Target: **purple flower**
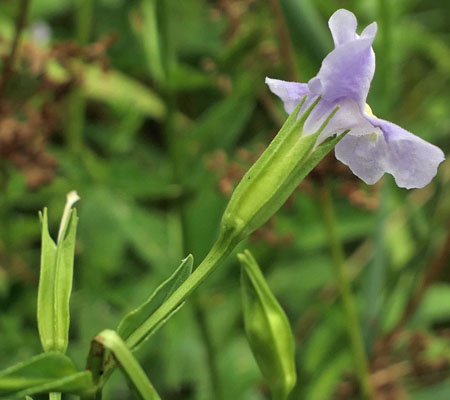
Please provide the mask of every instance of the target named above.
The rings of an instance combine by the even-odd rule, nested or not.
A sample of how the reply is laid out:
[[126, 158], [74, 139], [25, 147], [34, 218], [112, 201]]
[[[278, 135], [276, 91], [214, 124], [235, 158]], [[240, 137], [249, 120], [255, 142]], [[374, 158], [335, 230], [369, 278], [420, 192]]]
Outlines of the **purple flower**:
[[336, 106], [340, 106], [339, 110], [318, 138], [318, 143], [335, 134], [339, 134], [350, 129], [349, 133], [336, 145], [335, 152], [337, 159], [349, 166], [352, 172], [368, 184], [374, 184], [386, 173], [392, 174], [398, 186], [408, 188], [421, 188], [428, 184], [436, 174], [438, 166], [444, 159], [444, 154], [439, 148], [425, 141], [395, 124], [375, 117], [366, 102], [367, 96], [375, 69], [375, 56], [372, 45], [378, 27], [375, 22], [367, 26], [360, 35], [356, 34], [357, 20], [353, 13], [341, 8], [330, 17], [329, 25], [336, 48], [328, 54], [323, 61], [319, 73], [306, 84], [266, 78], [266, 82], [272, 92], [282, 99], [287, 113], [291, 113], [304, 95], [308, 95], [308, 99], [300, 111], [300, 115], [318, 96], [322, 97], [305, 124], [304, 134], [314, 133]]

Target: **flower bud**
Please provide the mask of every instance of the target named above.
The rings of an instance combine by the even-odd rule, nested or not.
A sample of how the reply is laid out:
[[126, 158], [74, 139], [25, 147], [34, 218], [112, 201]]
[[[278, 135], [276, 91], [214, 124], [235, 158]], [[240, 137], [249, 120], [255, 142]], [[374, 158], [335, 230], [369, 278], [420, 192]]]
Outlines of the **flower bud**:
[[41, 216], [42, 228], [42, 241], [40, 275], [38, 292], [37, 317], [39, 334], [44, 352], [55, 351], [65, 353], [68, 344], [69, 324], [70, 319], [69, 312], [69, 303], [72, 287], [74, 255], [77, 221], [76, 210], [71, 210], [71, 206], [79, 199], [75, 192], [70, 192], [67, 197], [66, 205], [61, 222], [57, 243], [54, 242], [49, 233], [47, 212], [46, 208]]
[[242, 266], [241, 273], [241, 283], [245, 330], [249, 344], [260, 369], [271, 391], [273, 400], [285, 400], [296, 383], [296, 375], [294, 353], [294, 338], [286, 315], [269, 288], [257, 263], [247, 249], [244, 253], [237, 254]]

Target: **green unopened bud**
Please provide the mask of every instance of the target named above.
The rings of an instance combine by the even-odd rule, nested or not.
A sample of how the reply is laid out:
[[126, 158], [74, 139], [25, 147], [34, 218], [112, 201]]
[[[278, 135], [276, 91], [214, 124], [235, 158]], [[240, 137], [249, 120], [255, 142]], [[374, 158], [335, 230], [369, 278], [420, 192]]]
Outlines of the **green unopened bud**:
[[37, 317], [40, 339], [45, 352], [52, 351], [65, 352], [68, 344], [69, 322], [69, 303], [72, 287], [74, 254], [77, 224], [78, 220], [75, 209], [70, 208], [79, 198], [75, 191], [67, 195], [67, 200], [60, 226], [57, 243], [54, 242], [49, 233], [48, 224], [47, 209], [40, 215], [42, 224], [41, 266], [38, 292]]
[[244, 253], [237, 254], [242, 266], [241, 273], [241, 282], [245, 329], [248, 341], [260, 369], [271, 391], [273, 400], [285, 400], [296, 383], [296, 375], [294, 353], [294, 338], [286, 315], [269, 288], [257, 263], [247, 249]]
[[306, 99], [306, 95], [289, 117], [277, 135], [265, 151], [245, 175], [237, 186], [225, 211], [222, 221], [222, 230], [227, 231], [233, 231], [239, 238], [244, 238], [262, 225], [279, 209], [302, 180], [337, 143], [344, 135], [329, 139], [316, 147], [317, 138], [340, 107], [335, 108], [315, 134], [303, 135], [303, 128], [307, 119], [321, 98], [319, 98], [298, 118], [299, 112]]

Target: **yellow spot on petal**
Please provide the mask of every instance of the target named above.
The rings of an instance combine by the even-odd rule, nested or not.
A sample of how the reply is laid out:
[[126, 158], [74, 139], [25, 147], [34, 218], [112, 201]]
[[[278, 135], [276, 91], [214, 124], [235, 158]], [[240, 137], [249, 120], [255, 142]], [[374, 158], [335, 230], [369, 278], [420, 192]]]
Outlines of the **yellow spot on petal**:
[[368, 140], [374, 142], [375, 142], [378, 140], [379, 134], [377, 132], [373, 132], [368, 135]]
[[364, 110], [365, 112], [366, 113], [371, 116], [374, 117], [376, 117], [373, 113], [371, 108], [366, 102]]

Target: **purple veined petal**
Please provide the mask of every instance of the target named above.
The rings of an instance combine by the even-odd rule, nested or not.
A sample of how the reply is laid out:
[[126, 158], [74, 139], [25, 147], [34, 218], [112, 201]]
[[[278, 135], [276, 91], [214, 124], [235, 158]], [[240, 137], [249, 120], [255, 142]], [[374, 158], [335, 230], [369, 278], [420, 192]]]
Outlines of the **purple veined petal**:
[[409, 188], [421, 188], [427, 185], [433, 178], [436, 175], [439, 164], [445, 160], [445, 156], [441, 149], [393, 123], [373, 117], [369, 117], [372, 123], [382, 129], [389, 150], [386, 155], [387, 163], [387, 171], [394, 176], [396, 184], [400, 187]]
[[357, 26], [357, 20], [354, 14], [347, 10], [343, 9], [339, 9], [331, 16], [328, 22], [329, 27], [332, 34], [334, 43], [336, 47], [357, 38], [356, 32]]
[[321, 69], [315, 78], [309, 81], [308, 85], [310, 90], [313, 94], [321, 95], [326, 100], [332, 102], [340, 98], [349, 98], [354, 100], [359, 106], [361, 110], [363, 109], [374, 73], [375, 69], [375, 55], [371, 47], [376, 33], [376, 25], [372, 24], [364, 32], [365, 37], [349, 41], [339, 46], [326, 56], [322, 63]]
[[377, 118], [368, 116], [368, 120], [383, 131], [383, 135], [379, 135], [377, 139], [372, 135], [360, 136], [347, 135], [335, 148], [336, 158], [351, 168], [352, 172], [368, 184], [373, 184], [379, 180], [385, 172], [392, 174], [397, 185], [408, 189], [415, 188], [421, 188], [427, 185], [436, 174], [439, 164], [445, 159], [442, 150], [394, 124]]
[[283, 101], [285, 110], [288, 114], [292, 113], [295, 108], [303, 97], [310, 94], [310, 92], [307, 84], [305, 83], [290, 82], [276, 79], [266, 78], [265, 81], [271, 91], [276, 95]]

